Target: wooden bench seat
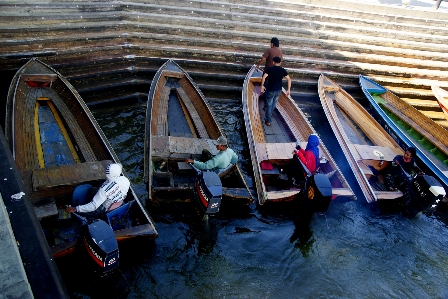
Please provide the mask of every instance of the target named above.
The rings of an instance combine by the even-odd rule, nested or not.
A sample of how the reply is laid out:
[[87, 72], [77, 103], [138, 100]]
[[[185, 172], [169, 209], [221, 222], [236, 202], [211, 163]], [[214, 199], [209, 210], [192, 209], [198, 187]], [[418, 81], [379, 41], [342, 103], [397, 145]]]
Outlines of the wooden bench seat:
[[205, 138], [189, 138], [185, 137], [163, 136], [156, 136], [151, 136], [152, 150], [152, 156], [166, 158], [175, 154], [187, 154], [187, 156], [192, 155], [200, 155], [203, 149], [207, 149], [215, 156], [218, 152], [218, 151], [213, 143], [214, 140]]
[[359, 158], [363, 160], [392, 161], [395, 156], [403, 154], [403, 150], [399, 148], [395, 148], [376, 146], [362, 145], [358, 144], [354, 144], [354, 148], [356, 149], [357, 154], [359, 154]]
[[26, 81], [45, 82], [51, 82], [51, 83], [57, 80], [58, 77], [57, 74], [22, 74], [20, 79], [26, 82]]
[[38, 191], [60, 186], [76, 185], [85, 182], [101, 180], [106, 180], [105, 170], [109, 164], [114, 162], [106, 159], [105, 161], [100, 161], [80, 163], [72, 165], [66, 165], [62, 166], [45, 168], [33, 170], [32, 177], [32, 185], [33, 191]]
[[[291, 159], [293, 156], [292, 152], [295, 148], [296, 144], [294, 141], [289, 143], [256, 143], [256, 149], [259, 161], [272, 160], [278, 160]], [[301, 142], [300, 145], [305, 150], [307, 142]]]

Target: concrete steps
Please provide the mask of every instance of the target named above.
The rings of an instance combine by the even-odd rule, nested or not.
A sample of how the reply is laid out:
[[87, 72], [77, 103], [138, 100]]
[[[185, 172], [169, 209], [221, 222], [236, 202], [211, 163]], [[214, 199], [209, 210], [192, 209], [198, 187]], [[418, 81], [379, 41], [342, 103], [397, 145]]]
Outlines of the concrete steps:
[[244, 77], [250, 66], [257, 62], [273, 35], [278, 37], [285, 57], [284, 66], [288, 69], [293, 80], [293, 94], [317, 94], [317, 79], [322, 71], [355, 95], [362, 97], [357, 81], [360, 73], [369, 76], [415, 104], [437, 110], [430, 92], [431, 83], [438, 80], [441, 86], [448, 86], [448, 14], [434, 11], [412, 11], [397, 7], [363, 4], [346, 1], [315, 0], [265, 1], [239, 0], [217, 1], [138, 0], [134, 1], [55, 1], [43, 2], [3, 1], [0, 13], [0, 70], [17, 70], [29, 57], [38, 56], [66, 76], [88, 103], [109, 102], [115, 98], [126, 99], [134, 97], [140, 98], [147, 93], [154, 73], [167, 58], [173, 58], [192, 75], [207, 97], [220, 98], [239, 98]]

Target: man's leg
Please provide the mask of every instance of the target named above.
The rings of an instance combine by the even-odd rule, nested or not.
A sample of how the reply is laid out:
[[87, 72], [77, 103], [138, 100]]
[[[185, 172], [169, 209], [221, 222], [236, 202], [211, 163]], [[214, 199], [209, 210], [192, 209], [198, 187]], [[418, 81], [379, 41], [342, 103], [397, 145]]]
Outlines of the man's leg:
[[265, 98], [266, 102], [266, 108], [267, 106], [265, 113], [265, 123], [269, 125], [270, 125], [271, 121], [271, 115], [273, 110], [272, 105], [274, 100], [275, 92], [273, 92], [267, 91], [266, 94]]
[[[264, 100], [264, 105], [263, 110], [266, 110], [267, 108], [266, 99], [265, 94], [266, 96], [266, 91], [260, 95], [260, 98]], [[263, 86], [265, 87], [265, 90], [267, 90], [268, 82], [268, 77], [267, 78], [266, 76], [265, 81]]]
[[282, 91], [282, 90], [278, 91], [277, 91], [274, 96], [272, 106], [271, 114], [273, 113], [278, 102], [279, 97]]

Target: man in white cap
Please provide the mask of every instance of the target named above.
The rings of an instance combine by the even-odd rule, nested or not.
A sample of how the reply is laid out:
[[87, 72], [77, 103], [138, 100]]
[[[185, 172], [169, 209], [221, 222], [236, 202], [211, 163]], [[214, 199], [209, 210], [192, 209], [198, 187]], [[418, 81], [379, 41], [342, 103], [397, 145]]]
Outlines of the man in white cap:
[[238, 157], [232, 149], [228, 148], [228, 144], [227, 140], [224, 136], [220, 136], [216, 141], [213, 141], [213, 143], [219, 151], [219, 153], [208, 160], [204, 162], [198, 161], [191, 159], [185, 159], [185, 163], [191, 163], [197, 168], [201, 170], [210, 170], [218, 172], [223, 169], [227, 168], [230, 164], [234, 164], [238, 161]]
[[98, 189], [97, 193], [92, 198], [88, 196], [83, 200], [86, 202], [78, 202], [76, 203], [72, 202], [72, 207], [65, 208], [67, 212], [90, 212], [103, 213], [107, 211], [112, 207], [116, 208], [120, 206], [125, 198], [130, 187], [130, 183], [129, 179], [122, 175], [122, 165], [115, 163], [108, 166], [106, 170], [106, 180], [99, 189], [98, 188], [91, 188], [88, 193], [91, 194], [93, 189], [94, 190]]

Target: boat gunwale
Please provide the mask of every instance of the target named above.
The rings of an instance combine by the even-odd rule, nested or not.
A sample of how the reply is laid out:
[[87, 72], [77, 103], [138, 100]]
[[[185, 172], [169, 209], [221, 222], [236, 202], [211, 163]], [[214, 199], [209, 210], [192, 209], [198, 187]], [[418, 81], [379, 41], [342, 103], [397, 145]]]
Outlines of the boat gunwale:
[[257, 192], [258, 204], [263, 205], [267, 201], [266, 190], [265, 184], [262, 183], [262, 179], [261, 168], [259, 164], [259, 160], [257, 152], [255, 148], [255, 139], [252, 127], [251, 115], [250, 111], [250, 107], [248, 106], [249, 98], [248, 92], [249, 84], [253, 85], [250, 80], [253, 76], [254, 72], [258, 70], [254, 64], [246, 75], [243, 86], [242, 97], [243, 114], [244, 116], [246, 132], [248, 140], [253, 170]]
[[[15, 85], [13, 93], [8, 93], [7, 106], [7, 115], [11, 116], [6, 120], [12, 122], [5, 127], [5, 131], [8, 130], [11, 137], [9, 141], [10, 148], [14, 148], [10, 145], [14, 143], [14, 129], [13, 117], [14, 113], [17, 87], [21, 79], [21, 75], [29, 75], [33, 73], [26, 73], [28, 67], [29, 68], [35, 64], [38, 68], [42, 68], [51, 73], [57, 75], [57, 79], [53, 82], [60, 80], [62, 86], [68, 87], [69, 92], [69, 96], [75, 100], [74, 102], [85, 114], [80, 116], [84, 118], [85, 123], [90, 124], [93, 130], [96, 134], [103, 146], [109, 157], [114, 163], [120, 163], [119, 159], [98, 123], [89, 109], [81, 97], [72, 85], [57, 71], [43, 62], [36, 58], [31, 58], [25, 65], [20, 68], [14, 76], [10, 88], [10, 92], [13, 83]], [[152, 227], [151, 231], [154, 232], [150, 235], [144, 235], [153, 238], [157, 237], [158, 235], [154, 222], [140, 201], [135, 191], [133, 184], [131, 183], [129, 191], [133, 198], [127, 202], [135, 201], [138, 205], [142, 214], [146, 219], [147, 223]], [[60, 96], [59, 92], [53, 89], [58, 96], [61, 102], [65, 103], [64, 97]], [[124, 169], [122, 171], [124, 176], [129, 177]], [[72, 115], [76, 120], [79, 116]], [[26, 171], [34, 171], [30, 169]]]
[[[254, 173], [256, 176], [257, 192], [263, 193], [257, 195], [259, 200], [260, 205], [263, 205], [268, 199], [268, 193], [262, 179], [261, 168], [259, 159], [256, 148], [256, 144], [251, 119], [251, 107], [249, 107], [249, 96], [248, 94], [249, 84], [253, 84], [250, 79], [252, 78], [255, 71], [261, 72], [253, 65], [247, 74], [245, 80], [243, 87], [242, 99], [243, 103], [243, 110], [245, 118], [246, 128], [247, 135], [251, 152], [252, 162]], [[328, 161], [331, 162], [332, 168], [337, 171], [338, 179], [343, 187], [344, 188], [350, 190], [350, 196], [354, 197], [354, 193], [333, 157], [323, 142], [320, 142], [319, 146], [322, 151], [321, 155], [325, 155]], [[305, 123], [311, 133], [317, 134], [317, 132], [298, 105], [291, 96], [286, 96], [286, 91], [283, 87], [281, 96], [289, 103], [292, 104], [295, 109], [300, 115], [302, 119], [300, 121]], [[294, 132], [293, 133], [296, 140], [302, 139], [306, 142], [306, 137], [300, 136], [296, 136]], [[282, 119], [285, 116], [281, 115]], [[289, 115], [288, 111], [285, 112]], [[279, 103], [281, 102], [279, 98]], [[262, 201], [260, 201], [261, 197]]]
[[[168, 59], [158, 70], [155, 75], [149, 91], [145, 125], [145, 155], [144, 153], [145, 180], [148, 190], [148, 198], [152, 200], [152, 191], [153, 187], [152, 184], [153, 170], [150, 164], [152, 163], [152, 137], [152, 128], [153, 108], [155, 93], [158, 89], [158, 83], [166, 69], [171, 66], [177, 68], [191, 87], [193, 87], [195, 93], [201, 100], [201, 105], [203, 105], [208, 113], [208, 119], [213, 121], [215, 128], [220, 136], [225, 136], [221, 127], [208, 101], [205, 97], [200, 89], [190, 75], [172, 59]], [[243, 182], [244, 188], [241, 189], [246, 189], [249, 195], [249, 203], [253, 202], [253, 197], [251, 192], [243, 175], [238, 163], [235, 163], [233, 167], [235, 170], [233, 172]], [[196, 139], [205, 139], [199, 137]]]
[[[356, 179], [364, 194], [368, 203], [379, 200], [375, 191], [370, 184], [365, 174], [356, 160], [349, 145], [355, 145], [350, 140], [347, 135], [341, 124], [334, 108], [334, 105], [338, 105], [341, 109], [345, 111], [340, 105], [341, 104], [338, 100], [333, 101], [331, 98], [327, 97], [327, 91], [325, 90], [323, 80], [325, 80], [338, 87], [338, 91], [334, 92], [340, 92], [353, 106], [354, 107], [372, 122], [376, 123], [379, 130], [390, 140], [395, 144], [397, 148], [402, 149], [393, 139], [361, 105], [347, 92], [339, 85], [323, 74], [321, 74], [318, 81], [318, 90], [322, 106], [329, 122], [350, 165], [354, 173]], [[363, 128], [359, 123], [358, 125], [363, 132]]]
[[392, 92], [379, 84], [364, 76], [360, 74], [359, 77], [359, 83], [362, 90], [364, 94], [367, 98], [369, 102], [372, 107], [380, 116], [384, 121], [392, 130], [402, 142], [408, 147], [412, 147], [416, 148], [417, 156], [421, 161], [424, 164], [431, 170], [438, 179], [442, 181], [446, 189], [448, 189], [448, 176], [435, 164], [431, 160], [420, 148], [415, 142], [410, 139], [385, 113], [378, 105], [364, 85], [363, 80], [381, 88], [399, 98]]

